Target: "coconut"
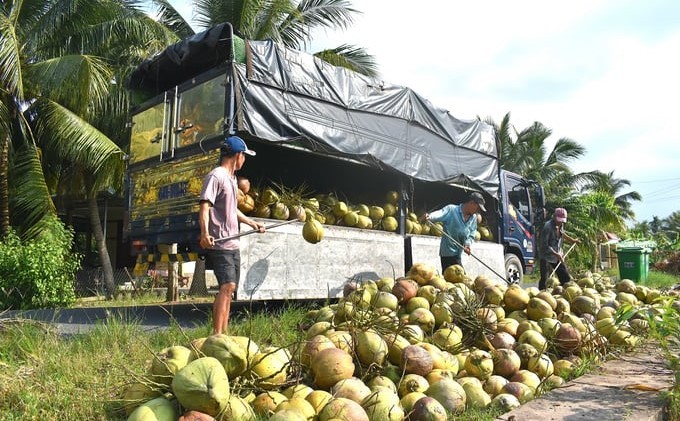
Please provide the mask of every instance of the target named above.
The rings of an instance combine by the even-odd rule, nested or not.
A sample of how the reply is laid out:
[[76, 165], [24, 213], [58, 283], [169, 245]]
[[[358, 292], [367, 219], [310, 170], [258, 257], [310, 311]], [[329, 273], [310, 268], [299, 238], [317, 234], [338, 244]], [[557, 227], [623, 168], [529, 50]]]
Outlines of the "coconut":
[[225, 409], [229, 399], [230, 393], [228, 377], [223, 365], [220, 361], [212, 357], [203, 357], [190, 362], [183, 368], [177, 372], [173, 378], [171, 385], [173, 393], [182, 406], [186, 409], [199, 411], [214, 416]]
[[401, 361], [401, 356], [404, 348], [405, 348], [411, 344], [407, 339], [400, 335], [392, 333], [387, 333], [384, 337], [388, 347], [388, 359], [392, 364], [399, 365]]
[[537, 331], [533, 330], [527, 330], [520, 335], [517, 341], [519, 343], [526, 343], [530, 344], [540, 352], [544, 352], [547, 348], [547, 340], [542, 334]]
[[438, 369], [434, 369], [425, 377], [429, 384], [433, 384], [440, 380], [445, 378], [447, 379], [456, 380], [457, 370], [442, 369], [436, 368]]
[[510, 318], [505, 318], [498, 321], [497, 324], [497, 332], [504, 332], [510, 334], [508, 335], [516, 336], [519, 323], [516, 319]]
[[478, 408], [482, 409], [487, 407], [491, 402], [491, 398], [487, 392], [483, 388], [482, 384], [478, 382], [467, 382], [462, 385], [466, 395], [466, 405], [469, 407]]
[[576, 315], [581, 316], [586, 313], [593, 315], [597, 314], [599, 307], [596, 302], [596, 300], [588, 296], [582, 295], [574, 298], [570, 303], [571, 309]]
[[300, 412], [294, 409], [282, 409], [272, 415], [272, 416], [266, 419], [269, 421], [307, 421], [307, 418]]
[[193, 355], [191, 350], [189, 348], [182, 346], [173, 346], [165, 348], [155, 355], [151, 365], [151, 371], [154, 381], [168, 385], [171, 383], [173, 375], [187, 364], [191, 360]]
[[431, 309], [431, 306], [435, 303], [436, 297], [441, 290], [430, 284], [419, 286], [417, 293], [417, 297], [421, 297], [426, 299], [429, 304], [427, 308]]
[[[392, 232], [396, 231], [398, 227], [398, 223], [396, 219], [392, 216], [388, 215], [382, 219], [381, 224], [383, 230], [387, 231]], [[387, 214], [388, 209], [386, 206], [385, 211]]]
[[536, 374], [541, 378], [546, 378], [550, 376], [554, 373], [554, 367], [551, 359], [545, 354], [540, 354], [540, 355], [529, 358], [527, 365], [527, 369]]
[[396, 280], [395, 284], [391, 292], [396, 296], [400, 303], [407, 303], [409, 300], [417, 295], [418, 285], [415, 281], [409, 278], [401, 278]]
[[504, 295], [503, 301], [506, 311], [522, 310], [526, 308], [529, 302], [530, 298], [529, 294], [519, 285], [514, 284], [509, 286]]
[[234, 394], [229, 397], [226, 407], [220, 415], [220, 419], [231, 420], [237, 420], [252, 421], [256, 420], [256, 416], [252, 407], [242, 398]]
[[574, 368], [574, 362], [564, 359], [558, 359], [553, 364], [554, 369], [554, 373], [561, 377], [565, 377], [569, 376], [571, 372]]
[[502, 387], [510, 381], [506, 378], [499, 375], [492, 375], [484, 382], [483, 387], [484, 389], [492, 398], [501, 393]]
[[324, 349], [331, 348], [335, 347], [334, 343], [327, 337], [323, 335], [317, 335], [305, 342], [303, 347], [299, 354], [299, 362], [305, 366], [309, 366], [315, 355], [319, 352]]
[[490, 343], [494, 349], [512, 349], [514, 346], [516, 341], [514, 337], [510, 334], [506, 332], [502, 331], [498, 331], [491, 335], [488, 339]]
[[481, 294], [483, 302], [488, 305], [493, 305], [500, 306], [503, 302], [504, 292], [500, 287], [496, 285], [486, 286]]
[[215, 418], [207, 414], [197, 411], [186, 411], [183, 415], [179, 417], [178, 421], [215, 421]]
[[434, 266], [426, 263], [415, 263], [410, 269], [407, 274], [408, 277], [413, 279], [420, 285], [426, 285], [431, 279], [434, 276], [435, 270]]
[[483, 323], [486, 328], [492, 331], [495, 331], [497, 327], [498, 316], [493, 310], [487, 307], [483, 307], [476, 310], [476, 315], [477, 319]]
[[430, 384], [425, 377], [417, 374], [405, 374], [397, 386], [397, 390], [398, 396], [403, 397], [408, 394], [414, 392], [425, 392]]
[[378, 375], [371, 378], [366, 384], [371, 390], [375, 390], [379, 388], [382, 388], [390, 390], [396, 394], [397, 390], [396, 384], [388, 377], [383, 375]]
[[552, 306], [547, 302], [541, 298], [534, 297], [529, 300], [526, 310], [528, 318], [535, 321], [545, 318], [550, 318], [554, 316], [554, 312]]
[[425, 376], [433, 369], [433, 361], [432, 357], [428, 351], [416, 345], [409, 345], [403, 349], [401, 357], [400, 366], [405, 373], [414, 374]]
[[248, 364], [248, 350], [237, 340], [230, 336], [223, 334], [217, 334], [208, 337], [201, 348], [201, 352], [208, 357], [213, 357], [220, 361], [225, 369], [227, 376], [231, 379], [235, 378], [244, 373]]
[[280, 403], [276, 408], [274, 412], [279, 412], [285, 410], [292, 410], [298, 412], [302, 414], [305, 420], [313, 419], [316, 415], [316, 411], [312, 404], [310, 403], [302, 397], [294, 397]]
[[161, 393], [145, 383], [137, 382], [129, 385], [125, 390], [121, 398], [126, 415], [128, 416], [140, 405], [162, 394]]
[[290, 386], [283, 390], [283, 395], [290, 399], [295, 397], [304, 398], [311, 393], [314, 389], [304, 384], [297, 384]]
[[380, 389], [374, 391], [360, 403], [371, 420], [399, 421], [404, 420], [405, 413], [400, 404], [399, 398], [396, 393], [386, 389]]
[[354, 352], [354, 340], [350, 332], [346, 331], [339, 331], [327, 332], [326, 336], [332, 341], [336, 348], [338, 348], [350, 353]]
[[329, 421], [334, 419], [350, 421], [369, 421], [369, 417], [359, 403], [346, 398], [332, 398], [321, 410], [318, 415], [318, 421]]
[[510, 377], [520, 369], [521, 365], [521, 360], [518, 354], [513, 349], [497, 349], [492, 351], [493, 365], [493, 374], [499, 375], [508, 378]]
[[563, 297], [559, 297], [555, 299], [556, 303], [555, 313], [559, 316], [560, 315], [564, 313], [570, 313], [571, 311], [571, 307], [568, 301]]
[[[406, 324], [403, 328], [401, 332], [402, 336], [403, 336], [412, 344], [416, 344], [422, 342], [425, 338], [425, 334], [423, 330], [419, 325], [415, 324]], [[405, 323], [408, 323], [409, 316], [406, 314], [406, 320], [402, 321]]]
[[463, 282], [465, 274], [464, 268], [460, 265], [452, 265], [444, 269], [444, 274], [443, 272], [444, 277], [447, 282], [455, 283], [459, 283]]
[[562, 323], [557, 331], [553, 340], [559, 351], [566, 353], [574, 353], [581, 347], [581, 332], [569, 323]]
[[[423, 331], [429, 334], [433, 331], [435, 324], [435, 317], [428, 309], [424, 308], [417, 308], [409, 313], [408, 323], [412, 325], [416, 325], [420, 327]], [[414, 297], [408, 302], [410, 303], [417, 299], [425, 299], [421, 297]]]
[[148, 420], [167, 421], [172, 421], [176, 420], [178, 416], [175, 405], [170, 401], [164, 397], [157, 397], [141, 405], [134, 410], [127, 419], [130, 421], [144, 421]]
[[[415, 296], [409, 300], [406, 304], [405, 311], [409, 313], [413, 312], [415, 310], [420, 308], [428, 310], [430, 309], [430, 303], [427, 298], [419, 296]], [[421, 288], [419, 288], [418, 291], [419, 292]]]
[[536, 295], [535, 297], [543, 300], [549, 304], [553, 310], [556, 310], [557, 304], [556, 297], [554, 297], [550, 292], [543, 290], [545, 291], [539, 291]]
[[383, 307], [388, 308], [392, 310], [396, 310], [398, 306], [398, 299], [395, 295], [390, 292], [386, 292], [381, 290], [376, 293], [372, 304], [375, 308], [379, 308]]
[[431, 341], [441, 349], [450, 352], [456, 352], [460, 347], [463, 335], [459, 327], [448, 325], [448, 327], [441, 328], [435, 331], [432, 336]]
[[251, 404], [255, 413], [262, 416], [268, 415], [275, 410], [280, 403], [288, 399], [286, 396], [281, 393], [274, 391], [266, 391], [268, 392], [263, 392], [257, 395]]
[[633, 294], [635, 294], [637, 287], [633, 280], [627, 279], [623, 279], [621, 280], [615, 284], [614, 289], [618, 292], [623, 292]]
[[245, 214], [250, 214], [255, 208], [255, 199], [251, 195], [247, 194], [239, 193], [238, 203], [237, 206], [239, 210]]
[[274, 219], [283, 220], [288, 220], [290, 213], [288, 206], [281, 202], [275, 202], [271, 207], [271, 215]]
[[521, 362], [521, 368], [526, 368], [529, 358], [530, 358], [539, 354], [538, 350], [532, 345], [527, 343], [517, 344], [514, 350], [520, 358]]
[[429, 386], [425, 393], [426, 395], [435, 399], [443, 406], [445, 410], [453, 414], [461, 412], [465, 409], [466, 401], [466, 395], [462, 386], [455, 381], [447, 379], [443, 379]]
[[435, 319], [435, 326], [440, 327], [446, 323], [453, 323], [453, 315], [450, 308], [448, 304], [444, 302], [435, 302], [432, 306], [430, 311], [433, 315]]
[[412, 410], [408, 411], [410, 420], [447, 421], [447, 412], [443, 405], [435, 399], [429, 396], [425, 396], [417, 400], [412, 406]]
[[354, 372], [355, 366], [352, 360], [352, 356], [344, 350], [336, 348], [323, 349], [312, 358], [311, 371], [314, 378], [314, 382], [317, 387], [321, 389], [327, 390], [336, 383], [341, 380], [351, 378]]
[[493, 366], [493, 359], [490, 353], [482, 350], [473, 350], [468, 356], [465, 361], [464, 368], [468, 374], [483, 380], [488, 379], [492, 374], [494, 369]]
[[315, 390], [309, 394], [309, 395], [305, 398], [314, 408], [317, 415], [321, 410], [333, 397], [330, 393], [322, 390]]
[[529, 387], [534, 395], [535, 395], [538, 388], [541, 382], [540, 377], [535, 373], [529, 370], [523, 369], [517, 372], [510, 378], [511, 382], [520, 382], [524, 384]]
[[266, 390], [271, 390], [280, 386], [287, 380], [287, 372], [291, 362], [289, 353], [285, 348], [267, 347], [256, 354], [250, 371], [259, 387]]
[[552, 339], [559, 329], [560, 323], [558, 319], [550, 317], [538, 320], [537, 324], [540, 327], [541, 331], [546, 339]]
[[505, 413], [517, 408], [521, 406], [521, 404], [517, 397], [511, 394], [507, 393], [502, 393], [495, 396], [492, 400], [490, 406], [499, 408]]
[[513, 396], [521, 403], [526, 403], [534, 398], [534, 394], [531, 388], [525, 384], [521, 382], [517, 381], [509, 381], [501, 390], [501, 394], [509, 394]]
[[542, 329], [538, 323], [536, 322], [538, 321], [530, 320], [524, 320], [520, 322], [519, 321], [516, 334], [518, 337], [522, 335], [525, 331], [529, 330], [533, 330], [537, 332], [542, 333]]
[[357, 332], [355, 342], [356, 340], [355, 350], [358, 360], [363, 366], [382, 365], [386, 359], [388, 354], [388, 346], [384, 339], [376, 332], [372, 330], [361, 331]]
[[308, 242], [312, 244], [316, 244], [322, 240], [324, 235], [324, 231], [323, 227], [321, 223], [315, 219], [310, 219], [305, 222], [302, 230], [303, 238]]

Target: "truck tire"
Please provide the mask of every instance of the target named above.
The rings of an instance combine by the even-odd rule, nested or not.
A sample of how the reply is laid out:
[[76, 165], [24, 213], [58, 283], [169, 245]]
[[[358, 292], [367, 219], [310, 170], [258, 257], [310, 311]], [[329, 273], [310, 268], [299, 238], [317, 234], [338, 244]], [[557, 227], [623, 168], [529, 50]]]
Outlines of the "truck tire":
[[523, 280], [523, 269], [522, 264], [519, 258], [514, 254], [505, 254], [505, 264], [506, 276], [509, 284], [522, 284]]

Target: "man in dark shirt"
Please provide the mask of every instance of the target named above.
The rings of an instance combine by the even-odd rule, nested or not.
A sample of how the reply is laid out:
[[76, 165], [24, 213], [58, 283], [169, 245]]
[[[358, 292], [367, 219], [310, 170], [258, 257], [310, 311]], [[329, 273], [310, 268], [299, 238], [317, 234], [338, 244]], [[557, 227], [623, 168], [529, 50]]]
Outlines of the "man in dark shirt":
[[570, 237], [564, 230], [564, 224], [567, 220], [567, 211], [563, 208], [556, 208], [552, 219], [546, 222], [541, 232], [539, 249], [540, 265], [540, 279], [538, 287], [541, 290], [545, 289], [549, 271], [555, 270], [560, 283], [563, 284], [570, 280], [570, 276], [564, 261], [564, 255], [562, 247], [565, 239], [572, 243], [580, 243], [580, 240]]

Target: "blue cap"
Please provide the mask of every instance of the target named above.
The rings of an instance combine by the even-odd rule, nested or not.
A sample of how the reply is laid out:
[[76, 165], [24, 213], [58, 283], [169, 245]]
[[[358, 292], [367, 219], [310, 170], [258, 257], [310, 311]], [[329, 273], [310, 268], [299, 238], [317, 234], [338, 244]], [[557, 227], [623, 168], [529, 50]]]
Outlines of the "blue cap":
[[256, 155], [255, 151], [249, 149], [243, 139], [237, 136], [233, 135], [226, 138], [222, 145], [222, 147], [226, 150], [227, 154], [231, 155], [242, 152], [249, 155], [254, 156]]

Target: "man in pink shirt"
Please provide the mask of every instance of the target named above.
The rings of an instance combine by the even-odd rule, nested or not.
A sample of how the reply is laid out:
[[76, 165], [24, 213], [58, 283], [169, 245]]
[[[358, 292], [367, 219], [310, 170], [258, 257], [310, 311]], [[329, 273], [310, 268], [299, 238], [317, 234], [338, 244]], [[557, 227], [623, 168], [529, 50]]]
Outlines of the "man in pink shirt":
[[254, 156], [255, 152], [249, 149], [239, 136], [228, 136], [221, 147], [219, 166], [211, 171], [204, 179], [200, 200], [199, 217], [200, 233], [200, 246], [207, 251], [206, 267], [213, 269], [220, 288], [213, 305], [213, 334], [227, 333], [231, 301], [238, 284], [240, 276], [239, 238], [216, 242], [215, 239], [229, 237], [239, 233], [239, 223], [244, 223], [261, 232], [265, 231], [264, 225], [248, 217], [238, 209], [238, 192], [236, 172], [243, 167], [247, 155]]

